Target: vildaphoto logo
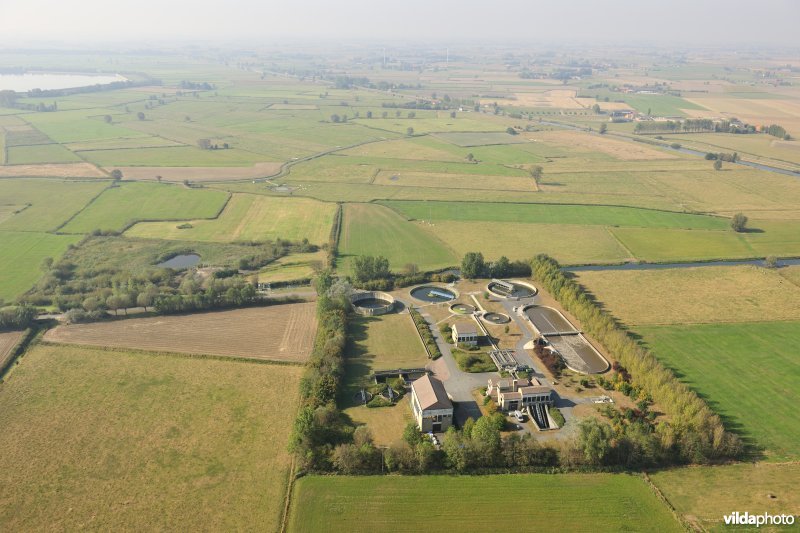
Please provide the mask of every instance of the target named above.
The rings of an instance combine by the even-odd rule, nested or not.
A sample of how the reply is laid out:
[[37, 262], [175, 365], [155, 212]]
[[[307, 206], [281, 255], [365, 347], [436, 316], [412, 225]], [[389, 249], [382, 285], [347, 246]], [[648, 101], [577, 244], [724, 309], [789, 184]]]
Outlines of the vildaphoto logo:
[[781, 514], [771, 515], [767, 513], [759, 514], [751, 514], [747, 512], [742, 513], [738, 512], [723, 516], [725, 525], [754, 525], [757, 527], [764, 525], [793, 525], [795, 522], [795, 517], [792, 515]]

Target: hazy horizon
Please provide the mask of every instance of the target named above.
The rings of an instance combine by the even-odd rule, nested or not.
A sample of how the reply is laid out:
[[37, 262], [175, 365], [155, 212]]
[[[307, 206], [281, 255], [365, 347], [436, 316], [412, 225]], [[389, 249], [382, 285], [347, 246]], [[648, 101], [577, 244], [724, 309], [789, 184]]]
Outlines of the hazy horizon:
[[704, 1], [674, 0], [667, 6], [632, 0], [615, 0], [600, 6], [589, 0], [575, 0], [568, 2], [510, 0], [491, 6], [472, 0], [432, 3], [416, 0], [382, 5], [364, 0], [347, 0], [334, 4], [320, 0], [286, 3], [238, 0], [222, 3], [205, 0], [181, 0], [167, 4], [150, 0], [105, 2], [98, 0], [82, 0], [79, 5], [51, 0], [12, 0], [4, 2], [0, 22], [0, 43], [4, 46], [43, 44], [108, 42], [137, 43], [141, 39], [164, 42], [191, 41], [223, 42], [330, 41], [358, 42], [368, 40], [439, 43], [444, 41], [514, 43], [536, 42], [618, 44], [722, 45], [731, 44], [800, 47], [800, 36], [793, 27], [800, 18], [800, 4], [791, 0], [766, 0], [756, 4], [747, 0], [708, 0]]

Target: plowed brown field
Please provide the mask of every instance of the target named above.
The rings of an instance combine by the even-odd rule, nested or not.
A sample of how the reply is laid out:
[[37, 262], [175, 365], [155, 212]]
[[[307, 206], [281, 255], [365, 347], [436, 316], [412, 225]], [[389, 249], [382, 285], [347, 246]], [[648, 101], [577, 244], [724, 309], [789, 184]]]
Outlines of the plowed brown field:
[[309, 357], [316, 329], [315, 303], [290, 304], [176, 316], [137, 318], [107, 322], [61, 326], [47, 332], [44, 339], [51, 342], [158, 351], [225, 356], [281, 361], [302, 362]]

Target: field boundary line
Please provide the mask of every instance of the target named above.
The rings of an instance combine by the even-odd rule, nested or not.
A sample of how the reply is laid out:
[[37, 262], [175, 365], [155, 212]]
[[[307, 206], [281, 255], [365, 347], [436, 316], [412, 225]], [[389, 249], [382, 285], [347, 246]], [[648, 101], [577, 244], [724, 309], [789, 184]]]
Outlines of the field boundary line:
[[[107, 186], [103, 188], [93, 197], [80, 209], [69, 217], [62, 223], [52, 230], [51, 229], [51, 233], [60, 234], [60, 230], [70, 223], [73, 220], [81, 213], [97, 200], [108, 190], [112, 188], [113, 181], [109, 182]], [[98, 182], [104, 180], [104, 178], [98, 178]]]
[[291, 500], [292, 498], [296, 472], [296, 453], [291, 453], [292, 457], [290, 467], [288, 472], [286, 492], [284, 500], [283, 512], [281, 518], [280, 533], [286, 533], [288, 525], [289, 515], [291, 507]]
[[19, 359], [27, 350], [39, 334], [43, 332], [46, 328], [42, 328], [35, 326], [25, 329], [23, 334], [14, 346], [10, 349], [7, 357], [0, 367], [0, 383], [4, 380]]
[[[528, 206], [532, 205], [553, 206], [594, 207], [603, 207], [618, 208], [674, 214], [701, 216], [724, 220], [729, 220], [729, 217], [722, 216], [708, 212], [699, 212], [675, 211], [658, 208], [653, 208], [616, 204], [604, 204], [600, 203], [596, 204], [557, 202], [534, 202], [475, 200], [443, 200], [437, 199], [429, 200], [397, 199], [386, 198], [382, 199], [374, 199], [363, 203], [402, 202], [416, 202], [443, 203], [484, 204], [513, 205]], [[703, 231], [727, 231], [725, 230], [700, 230]], [[669, 229], [688, 229], [686, 228], [666, 228]]]
[[657, 486], [652, 481], [646, 471], [642, 471], [642, 478], [659, 500], [669, 509], [671, 513], [683, 528], [688, 531], [705, 532], [706, 530], [699, 525], [688, 521], [680, 514]]
[[181, 352], [150, 350], [129, 347], [107, 346], [89, 344], [61, 342], [42, 339], [40, 344], [48, 346], [76, 347], [89, 350], [123, 353], [132, 353], [151, 356], [160, 356], [190, 359], [208, 359], [241, 363], [249, 363], [280, 366], [305, 366], [306, 361], [293, 361], [273, 359], [257, 358], [252, 358], [240, 356], [227, 356], [215, 354], [208, 354], [189, 352]]

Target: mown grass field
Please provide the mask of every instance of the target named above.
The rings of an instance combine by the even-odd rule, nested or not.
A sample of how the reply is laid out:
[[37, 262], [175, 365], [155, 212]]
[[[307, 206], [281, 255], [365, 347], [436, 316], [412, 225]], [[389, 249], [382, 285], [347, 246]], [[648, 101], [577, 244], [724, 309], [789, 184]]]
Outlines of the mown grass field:
[[[131, 318], [125, 320], [62, 325], [48, 331], [43, 338], [48, 342], [153, 351], [209, 355], [274, 361], [305, 362], [311, 352], [316, 324], [313, 302], [288, 304], [171, 316]], [[253, 324], [269, 324], [269, 328], [253, 328]]]
[[[607, 531], [683, 531], [677, 521], [640, 477], [626, 475], [596, 474], [571, 474], [555, 475], [534, 474], [530, 475], [397, 477], [305, 477], [298, 480], [294, 487], [288, 531], [307, 532], [316, 531], [347, 532], [374, 531], [395, 523], [400, 529], [414, 531], [448, 529], [473, 532], [492, 530], [552, 530], [596, 532]], [[516, 512], [512, 503], [498, 499], [498, 494], [517, 494], [535, 513], [529, 514]]]
[[410, 406], [406, 398], [392, 407], [368, 408], [355, 401], [354, 395], [364, 388], [368, 388], [375, 383], [370, 378], [371, 374], [378, 370], [388, 370], [400, 368], [422, 368], [429, 362], [427, 355], [408, 312], [388, 314], [378, 317], [359, 317], [351, 321], [349, 328], [349, 341], [345, 362], [345, 380], [338, 403], [345, 407], [344, 413], [358, 424], [366, 424], [370, 429], [376, 442], [381, 445], [389, 445], [401, 439], [406, 422], [411, 418]]
[[639, 326], [634, 329], [662, 362], [674, 370], [682, 381], [699, 392], [724, 419], [728, 427], [738, 432], [756, 449], [763, 449], [767, 459], [778, 461], [796, 460], [800, 455], [797, 443], [800, 439], [800, 419], [796, 415], [796, 385], [800, 380], [800, 362], [797, 358], [797, 348], [800, 344], [800, 322], [757, 322], [753, 323], [657, 326]]
[[619, 271], [576, 272], [577, 280], [593, 294], [608, 311], [628, 325], [683, 324], [721, 322], [749, 322], [771, 320], [800, 320], [800, 288], [781, 275], [785, 269], [775, 270], [746, 265], [733, 267], [707, 267]]
[[147, 183], [127, 183], [107, 190], [59, 231], [67, 233], [88, 233], [97, 229], [104, 230], [119, 231], [138, 221], [155, 220], [185, 220], [216, 217], [225, 204], [228, 197], [227, 192], [208, 189], [189, 189], [180, 185]]
[[419, 223], [455, 250], [459, 257], [468, 252], [481, 251], [488, 260], [498, 259], [502, 254], [511, 259], [527, 260], [540, 253], [547, 253], [563, 264], [596, 264], [621, 262], [631, 257], [606, 228], [599, 226], [589, 226], [549, 224], [533, 224], [505, 222], [437, 221], [430, 225]]
[[159, 356], [59, 346], [39, 346], [29, 352], [0, 388], [0, 445], [15, 452], [0, 455], [0, 522], [6, 530], [159, 530], [180, 529], [203, 530], [278, 530], [291, 460], [286, 449], [290, 427], [297, 404], [300, 367]]
[[304, 198], [287, 198], [258, 195], [235, 194], [228, 203], [218, 218], [211, 220], [190, 220], [191, 228], [181, 229], [182, 223], [170, 222], [146, 222], [137, 224], [126, 232], [132, 237], [226, 242], [261, 241], [281, 239], [300, 241], [305, 238], [316, 244], [323, 244], [328, 240], [337, 205]]
[[305, 254], [291, 254], [281, 258], [261, 269], [257, 275], [258, 281], [262, 283], [271, 283], [307, 279], [312, 278], [316, 272], [321, 271], [326, 263], [326, 252], [322, 251]]
[[389, 259], [392, 270], [398, 270], [408, 263], [415, 263], [423, 270], [439, 268], [456, 265], [461, 260], [446, 244], [421, 227], [406, 220], [387, 207], [373, 204], [345, 204], [343, 212], [343, 221], [339, 247], [340, 255], [345, 261], [345, 269], [349, 268], [351, 257], [361, 255], [381, 255]]
[[74, 182], [59, 180], [33, 179], [1, 179], [0, 184], [0, 204], [17, 206], [17, 209], [24, 207], [20, 212], [4, 218], [0, 223], [0, 230], [43, 231], [53, 231], [82, 208], [107, 187], [108, 183]]
[[[775, 464], [761, 463], [757, 464], [739, 464], [722, 466], [678, 468], [651, 474], [651, 479], [680, 514], [689, 522], [700, 526], [710, 531], [730, 531], [732, 527], [724, 525], [723, 517], [734, 511], [745, 512], [752, 514], [784, 514], [800, 515], [800, 494], [796, 489], [796, 483], [800, 476], [800, 464]], [[763, 526], [761, 530], [773, 530]]]
[[43, 272], [40, 267], [44, 258], [50, 257], [55, 260], [59, 259], [71, 244], [75, 244], [80, 240], [80, 236], [74, 235], [57, 235], [44, 233], [32, 232], [0, 231], [0, 300], [11, 301], [25, 292], [35, 284]]

